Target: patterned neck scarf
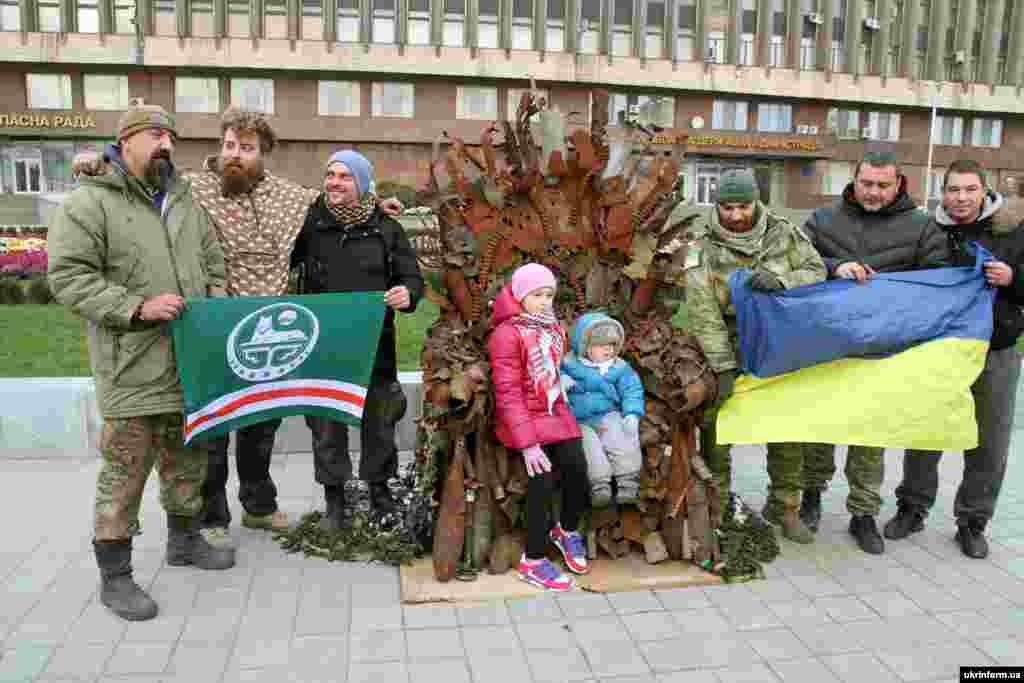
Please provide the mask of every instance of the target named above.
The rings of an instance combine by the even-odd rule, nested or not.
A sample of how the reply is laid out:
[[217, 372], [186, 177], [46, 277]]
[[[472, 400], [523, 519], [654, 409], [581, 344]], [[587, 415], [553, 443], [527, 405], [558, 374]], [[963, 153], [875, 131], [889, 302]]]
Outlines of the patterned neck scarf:
[[553, 413], [553, 405], [561, 394], [558, 369], [566, 346], [565, 334], [554, 314], [550, 312], [531, 314], [524, 312], [515, 316], [512, 320], [527, 349], [527, 368], [532, 389], [546, 406], [549, 414]]
[[327, 203], [325, 196], [325, 203], [340, 225], [344, 227], [361, 224], [366, 222], [372, 214], [376, 207], [377, 203], [377, 198], [375, 194], [371, 193], [367, 193], [357, 206], [333, 206]]

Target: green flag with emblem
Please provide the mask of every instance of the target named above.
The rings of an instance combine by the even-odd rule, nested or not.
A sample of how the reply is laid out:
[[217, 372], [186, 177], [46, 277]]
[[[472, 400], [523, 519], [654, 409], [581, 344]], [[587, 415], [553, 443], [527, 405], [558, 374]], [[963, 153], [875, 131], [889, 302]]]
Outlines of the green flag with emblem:
[[299, 296], [219, 298], [190, 302], [181, 316], [171, 323], [175, 354], [184, 391], [185, 413], [185, 442], [217, 437], [251, 424], [293, 415], [318, 415], [357, 426], [360, 422], [385, 315], [384, 292], [361, 292]]

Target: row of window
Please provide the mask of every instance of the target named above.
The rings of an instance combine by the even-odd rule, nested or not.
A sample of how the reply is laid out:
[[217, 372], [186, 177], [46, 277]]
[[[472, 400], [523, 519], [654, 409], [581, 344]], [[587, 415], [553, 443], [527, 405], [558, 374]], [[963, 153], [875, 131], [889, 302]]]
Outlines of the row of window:
[[[841, 138], [895, 141], [900, 140], [900, 113], [831, 108], [827, 116], [826, 129]], [[636, 119], [668, 128], [675, 126], [675, 100], [670, 96], [612, 93], [609, 104], [609, 125], [617, 125]], [[217, 113], [222, 110], [221, 79], [214, 77], [176, 77], [175, 82], [175, 111], [187, 113]], [[29, 109], [72, 109], [71, 76], [66, 74], [26, 74]], [[86, 74], [82, 79], [87, 110], [125, 110], [130, 100], [127, 76]], [[318, 116], [362, 116], [361, 85], [356, 81], [320, 80], [318, 84]], [[413, 118], [415, 110], [415, 86], [410, 82], [372, 82], [370, 102], [372, 116]], [[499, 88], [492, 86], [457, 86], [456, 117], [460, 119], [493, 120], [499, 118]], [[244, 109], [274, 114], [274, 79], [232, 78], [230, 82], [230, 102]], [[716, 98], [713, 103], [711, 127], [715, 130], [748, 131], [749, 102]], [[793, 133], [793, 105], [784, 103], [757, 103], [756, 108], [756, 131], [771, 133]], [[970, 145], [978, 147], [1001, 147], [1002, 120], [975, 116], [970, 124]], [[963, 145], [964, 116], [936, 115], [932, 135], [936, 145]], [[506, 117], [513, 117], [523, 90], [506, 87]], [[796, 132], [816, 134], [817, 129], [802, 125]], [[538, 91], [539, 96], [548, 97], [548, 91]]]
[[[841, 139], [863, 139], [894, 142], [900, 140], [900, 114], [895, 112], [866, 111], [832, 108], [827, 112], [826, 129]], [[748, 102], [716, 99], [713, 104], [712, 128], [719, 130], [748, 131]], [[760, 132], [793, 132], [793, 108], [791, 104], [761, 103], [757, 105], [756, 130]], [[970, 145], [978, 147], [1000, 147], [1003, 123], [1001, 119], [973, 117], [970, 127]], [[940, 115], [935, 117], [932, 134], [935, 144], [958, 146], [963, 144], [965, 120], [963, 116]], [[816, 127], [804, 126], [796, 131], [803, 133], [817, 133]]]
[[[840, 196], [844, 190], [853, 179], [853, 174], [856, 164], [852, 162], [832, 161], [827, 163], [827, 167], [822, 177], [822, 195]], [[926, 195], [928, 199], [942, 199], [942, 187], [945, 173], [945, 169], [937, 168], [932, 168], [926, 180], [927, 187]]]

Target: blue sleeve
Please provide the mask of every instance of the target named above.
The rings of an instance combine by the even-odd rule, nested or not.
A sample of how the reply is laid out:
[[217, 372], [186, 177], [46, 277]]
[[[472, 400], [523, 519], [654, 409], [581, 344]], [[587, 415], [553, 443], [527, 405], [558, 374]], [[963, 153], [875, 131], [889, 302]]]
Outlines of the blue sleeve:
[[617, 383], [618, 389], [622, 398], [622, 414], [642, 416], [645, 414], [644, 388], [640, 376], [627, 362], [625, 370]]

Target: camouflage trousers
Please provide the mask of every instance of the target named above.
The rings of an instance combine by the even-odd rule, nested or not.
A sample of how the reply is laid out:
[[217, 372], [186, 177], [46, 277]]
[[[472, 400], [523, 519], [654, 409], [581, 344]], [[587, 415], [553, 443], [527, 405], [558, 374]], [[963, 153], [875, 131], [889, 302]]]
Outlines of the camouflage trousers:
[[[847, 508], [850, 513], [856, 515], [866, 514], [874, 516], [879, 514], [881, 506], [880, 490], [884, 479], [884, 448], [850, 445], [848, 449], [845, 473], [849, 487], [849, 493], [847, 499]], [[808, 490], [824, 491], [835, 473], [836, 468], [834, 451], [836, 447], [831, 444], [805, 444], [805, 459], [803, 481], [803, 489]]]
[[202, 506], [201, 490], [206, 474], [206, 455], [202, 450], [184, 446], [183, 441], [183, 416], [177, 413], [105, 420], [101, 439], [101, 449], [104, 462], [99, 472], [96, 489], [94, 527], [95, 541], [122, 540], [137, 532], [139, 507], [149, 473], [156, 464], [160, 480], [160, 498], [163, 508], [170, 514], [193, 517], [199, 513]]

